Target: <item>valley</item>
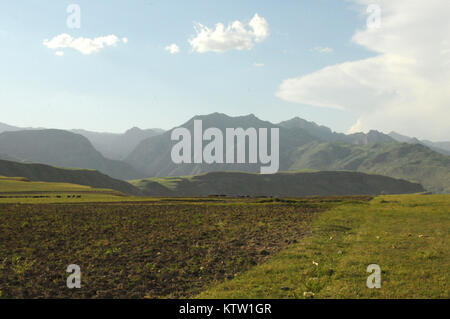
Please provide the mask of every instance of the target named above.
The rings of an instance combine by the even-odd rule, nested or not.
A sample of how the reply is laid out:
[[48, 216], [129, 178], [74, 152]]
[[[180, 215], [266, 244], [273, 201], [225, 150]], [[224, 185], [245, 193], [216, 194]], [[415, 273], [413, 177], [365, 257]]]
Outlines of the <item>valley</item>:
[[[176, 164], [171, 159], [173, 131], [133, 129], [121, 135], [83, 131], [72, 132], [42, 129], [14, 130], [0, 133], [0, 298], [133, 298], [137, 299], [184, 298], [448, 298], [448, 278], [438, 270], [450, 266], [448, 251], [449, 195], [429, 195], [450, 192], [450, 157], [433, 150], [423, 143], [397, 142], [392, 137], [376, 131], [346, 135], [298, 118], [277, 124], [259, 120], [254, 115], [234, 117], [216, 113], [193, 118], [182, 126], [189, 133], [200, 119], [206, 131], [211, 128], [225, 131], [229, 127], [279, 130], [279, 174], [259, 175], [261, 160], [231, 164], [210, 161]], [[383, 290], [370, 290], [365, 287], [366, 267], [374, 263], [381, 265]], [[67, 265], [80, 266], [82, 287], [72, 290], [66, 288]], [[230, 152], [246, 154], [251, 146], [237, 144]], [[216, 143], [209, 157], [220, 155], [220, 143]], [[204, 141], [197, 138], [195, 148], [203, 151]]]

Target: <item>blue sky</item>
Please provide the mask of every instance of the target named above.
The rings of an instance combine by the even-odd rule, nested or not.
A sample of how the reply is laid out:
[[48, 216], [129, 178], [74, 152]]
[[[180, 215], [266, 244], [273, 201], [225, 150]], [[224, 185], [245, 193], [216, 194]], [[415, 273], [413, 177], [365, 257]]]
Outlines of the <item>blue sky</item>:
[[[1, 122], [19, 126], [50, 127], [66, 129], [79, 128], [100, 131], [121, 132], [133, 126], [144, 128], [157, 127], [168, 129], [183, 123], [194, 115], [220, 112], [232, 115], [254, 114], [262, 119], [277, 122], [297, 116], [326, 125], [337, 131], [348, 131], [364, 113], [353, 109], [326, 107], [320, 101], [315, 105], [303, 103], [312, 99], [286, 98], [277, 94], [283, 81], [309, 75], [327, 67], [351, 61], [358, 61], [377, 56], [379, 52], [352, 41], [353, 34], [366, 27], [366, 18], [360, 6], [351, 1], [322, 0], [264, 1], [163, 1], [155, 0], [139, 1], [76, 1], [25, 0], [0, 2], [0, 102], [2, 113]], [[188, 40], [197, 36], [193, 25], [197, 22], [214, 30], [216, 23], [228, 24], [237, 20], [247, 25], [256, 13], [267, 21], [270, 35], [248, 49], [222, 52], [194, 52]], [[45, 39], [49, 40], [61, 34], [68, 34], [72, 37], [96, 38], [111, 35], [128, 39], [127, 43], [120, 42], [90, 54], [85, 54], [70, 48], [52, 49], [42, 44]], [[81, 9], [81, 27], [73, 30], [67, 27], [67, 5], [77, 3]], [[177, 44], [180, 50], [179, 54], [171, 54], [164, 48], [173, 43]], [[318, 47], [329, 48], [331, 52], [319, 52]], [[59, 57], [55, 54], [58, 50], [65, 54]], [[372, 128], [369, 122], [362, 130]]]

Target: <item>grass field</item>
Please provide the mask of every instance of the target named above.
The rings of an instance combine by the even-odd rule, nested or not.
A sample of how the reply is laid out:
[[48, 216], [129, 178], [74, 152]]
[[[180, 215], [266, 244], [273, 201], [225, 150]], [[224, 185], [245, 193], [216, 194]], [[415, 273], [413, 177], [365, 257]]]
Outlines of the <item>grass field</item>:
[[90, 187], [86, 186], [64, 183], [33, 182], [30, 181], [25, 178], [17, 177], [6, 177], [0, 176], [0, 193], [13, 193], [36, 192], [52, 192], [57, 191], [61, 192], [72, 191], [93, 191], [94, 189]]
[[[154, 198], [128, 197], [106, 190], [72, 188], [70, 184], [34, 188], [16, 198], [10, 197], [0, 198], [0, 298], [183, 298], [187, 297], [208, 298], [449, 298], [449, 258], [450, 195], [416, 195], [368, 197], [346, 197], [286, 199], [270, 198]], [[82, 289], [70, 290], [66, 287], [66, 266], [78, 263], [82, 272]], [[382, 289], [368, 289], [366, 285], [368, 264], [378, 264], [381, 268]], [[20, 191], [16, 186], [9, 191]], [[31, 182], [15, 180], [26, 184]]]
[[[98, 202], [121, 201], [125, 199], [123, 193], [108, 189], [99, 189], [81, 185], [65, 183], [54, 183], [29, 181], [28, 179], [20, 177], [8, 177], [0, 176], [0, 203], [13, 203], [17, 204], [38, 203], [56, 203], [79, 202]], [[129, 200], [133, 200], [135, 197], [125, 197]]]
[[185, 176], [181, 177], [172, 177], [158, 178], [158, 177], [143, 179], [129, 181], [131, 184], [137, 187], [141, 188], [145, 188], [148, 183], [154, 183], [154, 182], [158, 183], [167, 188], [171, 190], [174, 190], [179, 182], [184, 181], [189, 181], [191, 180], [193, 176]]
[[[199, 295], [199, 298], [367, 298], [450, 298], [450, 195], [425, 196], [421, 195], [408, 195], [406, 196], [381, 196], [367, 203], [355, 203], [338, 206], [319, 215], [311, 226], [311, 235], [263, 264], [256, 267], [232, 280], [212, 287]], [[369, 275], [366, 271], [369, 264], [378, 264], [381, 269], [382, 289], [367, 289], [366, 280]]]

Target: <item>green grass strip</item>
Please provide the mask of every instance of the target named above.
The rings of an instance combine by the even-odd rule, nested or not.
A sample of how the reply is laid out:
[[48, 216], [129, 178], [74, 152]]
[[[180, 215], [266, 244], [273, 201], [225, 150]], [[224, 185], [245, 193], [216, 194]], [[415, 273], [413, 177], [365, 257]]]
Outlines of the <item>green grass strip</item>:
[[[339, 206], [320, 214], [312, 224], [311, 235], [275, 256], [265, 263], [257, 266], [231, 280], [213, 286], [198, 296], [200, 298], [391, 298], [449, 298], [450, 243], [449, 239], [450, 221], [450, 195], [403, 195], [401, 196], [380, 196], [368, 203], [352, 203]], [[367, 268], [371, 264], [378, 264], [381, 269], [381, 289], [367, 289], [366, 282], [368, 277]]]

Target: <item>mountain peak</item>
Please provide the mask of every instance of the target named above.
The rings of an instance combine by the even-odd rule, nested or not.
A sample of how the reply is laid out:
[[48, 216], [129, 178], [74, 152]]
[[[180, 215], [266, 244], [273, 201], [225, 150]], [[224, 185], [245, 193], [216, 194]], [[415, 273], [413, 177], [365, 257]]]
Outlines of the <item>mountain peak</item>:
[[138, 127], [135, 126], [131, 128], [126, 131], [125, 134], [131, 133], [135, 133], [143, 131]]
[[210, 114], [202, 115], [197, 115], [192, 118], [180, 127], [187, 127], [194, 124], [192, 123], [196, 120], [202, 120], [206, 126], [211, 127], [223, 128], [226, 127], [263, 127], [261, 126], [273, 127], [274, 124], [260, 119], [253, 114], [254, 113], [250, 114], [241, 116], [230, 116], [226, 114], [222, 113], [215, 112]]

